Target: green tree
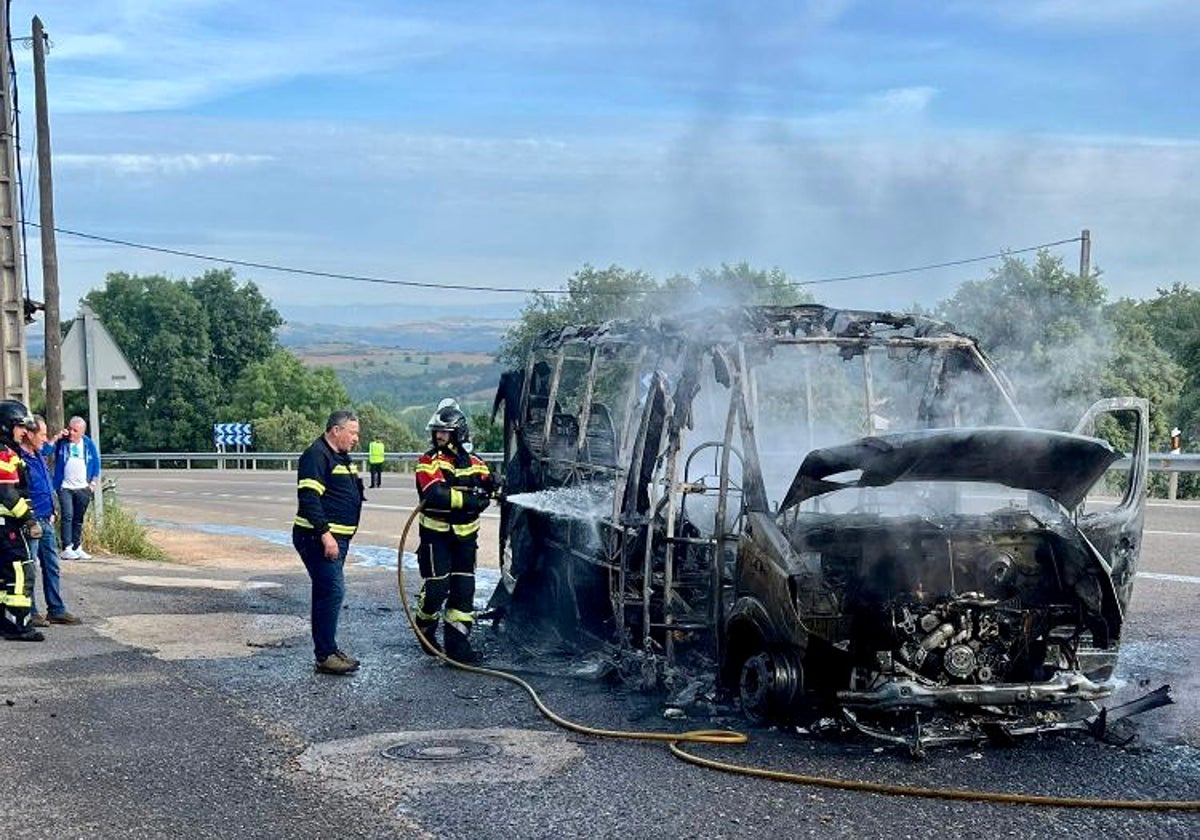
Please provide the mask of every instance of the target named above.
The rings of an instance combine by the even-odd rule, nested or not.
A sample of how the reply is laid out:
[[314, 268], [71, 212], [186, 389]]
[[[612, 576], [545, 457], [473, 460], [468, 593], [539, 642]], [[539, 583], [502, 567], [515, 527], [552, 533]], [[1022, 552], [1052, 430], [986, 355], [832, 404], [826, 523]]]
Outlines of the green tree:
[[[238, 286], [231, 270], [210, 271], [192, 280], [172, 280], [158, 275], [140, 276], [119, 272], [108, 275], [104, 288], [91, 291], [84, 299], [99, 316], [143, 381], [141, 390], [101, 394], [105, 448], [114, 450], [147, 449], [175, 451], [209, 449], [212, 445], [212, 422], [229, 419], [222, 410], [229, 387], [252, 360], [266, 356], [278, 346], [274, 331], [283, 321], [252, 283]], [[83, 413], [83, 397], [73, 393], [68, 401], [68, 412]]]
[[1186, 377], [1185, 369], [1158, 342], [1147, 320], [1145, 307], [1124, 299], [1106, 308], [1106, 317], [1113, 326], [1115, 338], [1113, 358], [1103, 373], [1099, 385], [1102, 396], [1138, 395], [1150, 401], [1150, 440], [1152, 450], [1166, 450], [1169, 439], [1169, 430], [1178, 416], [1179, 404]]
[[372, 402], [366, 402], [356, 407], [360, 420], [360, 446], [365, 451], [371, 439], [377, 436], [384, 442], [388, 451], [423, 451], [426, 447], [424, 440], [418, 437], [404, 420]]
[[523, 366], [529, 349], [543, 332], [570, 324], [596, 323], [619, 317], [630, 317], [646, 307], [648, 294], [659, 288], [651, 276], [641, 271], [630, 271], [615, 265], [602, 270], [586, 265], [568, 279], [566, 294], [552, 295], [541, 292], [534, 293], [523, 310], [519, 321], [507, 334], [499, 352], [500, 360], [513, 367]]
[[1184, 433], [1185, 450], [1200, 451], [1200, 292], [1176, 283], [1171, 289], [1159, 289], [1155, 299], [1139, 302], [1124, 302], [1131, 311], [1131, 315], [1146, 326], [1159, 346], [1163, 348], [1182, 369], [1185, 375], [1175, 412], [1170, 420], [1170, 425], [1177, 425]]
[[253, 419], [256, 450], [266, 452], [296, 452], [304, 449], [324, 431], [324, 418], [318, 422], [304, 413], [285, 407], [270, 415]]
[[[210, 366], [212, 346], [206, 327], [207, 321], [203, 308], [183, 281], [172, 281], [160, 276], [143, 276], [115, 273], [108, 276], [105, 288], [91, 291], [85, 299], [100, 318], [142, 380], [141, 390], [103, 392], [102, 403], [105, 448], [116, 451], [139, 449], [177, 451], [208, 449], [212, 447], [212, 424], [216, 419], [218, 380]], [[74, 394], [67, 411], [80, 412], [80, 398]]]
[[695, 281], [684, 278], [672, 278], [668, 285], [689, 284], [697, 301], [709, 305], [723, 304], [736, 305], [758, 304], [767, 305], [791, 305], [812, 302], [812, 296], [795, 285], [781, 269], [760, 270], [752, 268], [748, 262], [744, 261], [735, 265], [722, 263], [719, 268], [702, 268], [697, 273]]
[[288, 408], [322, 425], [331, 411], [349, 406], [350, 400], [335, 372], [330, 367], [308, 368], [290, 351], [277, 349], [264, 359], [249, 363], [230, 390], [228, 404], [220, 410], [222, 419], [231, 422], [244, 422], [246, 418], [267, 418]]
[[1007, 256], [985, 281], [967, 281], [938, 308], [939, 316], [978, 338], [985, 350], [992, 355], [1016, 386], [1020, 403], [1032, 422], [1062, 428], [1071, 426], [1085, 407], [1100, 395], [1101, 377], [1113, 357], [1113, 331], [1103, 314], [1105, 291], [1097, 272], [1083, 278], [1066, 270], [1061, 258], [1041, 250], [1032, 266], [1017, 257]]
[[209, 271], [189, 283], [190, 292], [202, 306], [207, 320], [206, 329], [211, 343], [210, 366], [222, 388], [229, 388], [250, 363], [265, 358], [279, 346], [274, 331], [283, 324], [282, 318], [252, 281], [238, 287], [231, 269]]
[[471, 437], [476, 452], [502, 452], [504, 447], [503, 436], [503, 428], [501, 424], [493, 422], [490, 412], [472, 414], [470, 418]]
[[674, 275], [661, 284], [644, 271], [625, 269], [615, 265], [602, 270], [586, 265], [569, 278], [564, 295], [535, 293], [525, 307], [518, 323], [507, 333], [497, 357], [508, 366], [521, 367], [533, 342], [546, 331], [573, 324], [593, 324], [617, 318], [633, 318], [650, 311], [661, 312], [668, 308], [674, 312], [714, 305], [754, 304], [790, 304], [808, 301], [812, 298], [799, 290], [780, 269], [756, 270], [743, 262], [735, 265], [722, 264], [718, 269], [700, 269], [695, 279], [682, 275]]

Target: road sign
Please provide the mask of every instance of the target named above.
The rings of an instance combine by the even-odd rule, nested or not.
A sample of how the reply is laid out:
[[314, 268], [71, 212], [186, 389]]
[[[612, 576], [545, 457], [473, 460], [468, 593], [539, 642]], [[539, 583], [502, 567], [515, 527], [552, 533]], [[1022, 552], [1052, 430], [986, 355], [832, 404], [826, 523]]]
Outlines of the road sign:
[[[141, 381], [108, 331], [90, 309], [83, 307], [79, 316], [72, 324], [61, 345], [62, 385], [63, 390], [82, 390], [88, 388], [90, 379], [97, 390], [133, 390], [141, 388]], [[93, 373], [94, 379], [89, 376], [89, 372]]]
[[214, 442], [216, 446], [250, 446], [253, 442], [253, 431], [252, 424], [246, 423], [214, 423]]
[[[61, 380], [63, 390], [86, 390], [91, 424], [90, 431], [94, 443], [99, 449], [101, 428], [98, 400], [98, 390], [135, 390], [141, 388], [141, 381], [112, 337], [104, 327], [90, 307], [85, 304], [80, 306], [79, 315], [71, 325], [61, 347]], [[97, 524], [103, 525], [104, 497], [102, 492], [95, 495], [94, 511]]]

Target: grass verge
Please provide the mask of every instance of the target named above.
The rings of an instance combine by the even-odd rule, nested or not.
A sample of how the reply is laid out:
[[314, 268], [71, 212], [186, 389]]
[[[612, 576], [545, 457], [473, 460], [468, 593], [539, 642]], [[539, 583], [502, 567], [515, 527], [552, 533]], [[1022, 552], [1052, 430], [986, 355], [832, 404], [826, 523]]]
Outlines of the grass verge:
[[94, 515], [94, 506], [90, 506], [85, 519], [83, 540], [85, 547], [130, 558], [158, 561], [168, 560], [166, 553], [149, 539], [146, 527], [141, 524], [117, 502], [112, 494], [106, 494], [104, 501], [103, 527], [97, 527]]

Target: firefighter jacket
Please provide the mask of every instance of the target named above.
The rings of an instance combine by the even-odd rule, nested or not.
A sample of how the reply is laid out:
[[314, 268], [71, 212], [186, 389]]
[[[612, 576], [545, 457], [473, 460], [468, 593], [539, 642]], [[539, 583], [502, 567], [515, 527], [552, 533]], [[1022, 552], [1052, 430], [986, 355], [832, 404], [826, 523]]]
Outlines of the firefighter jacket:
[[8, 443], [0, 443], [0, 530], [9, 531], [18, 530], [33, 517], [33, 511], [28, 500], [26, 465], [18, 453]]
[[490, 495], [497, 485], [485, 462], [476, 456], [451, 445], [432, 448], [419, 458], [415, 470], [415, 480], [420, 499], [425, 505], [420, 518], [420, 526], [424, 529], [464, 538], [474, 538], [479, 528], [479, 514], [488, 506]]
[[358, 475], [357, 465], [352, 462], [349, 453], [335, 452], [322, 435], [301, 454], [298, 467], [298, 510], [294, 523], [297, 528], [308, 530], [318, 535], [328, 531], [336, 537], [351, 538], [357, 530], [364, 494], [363, 484]]

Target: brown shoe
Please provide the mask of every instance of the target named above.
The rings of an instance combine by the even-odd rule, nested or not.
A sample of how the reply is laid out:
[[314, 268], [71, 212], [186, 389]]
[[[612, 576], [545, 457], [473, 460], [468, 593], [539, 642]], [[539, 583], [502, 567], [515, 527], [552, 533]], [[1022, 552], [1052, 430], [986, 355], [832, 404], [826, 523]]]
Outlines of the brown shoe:
[[44, 628], [50, 626], [50, 621], [45, 617], [40, 614], [36, 614], [30, 617], [30, 625], [34, 627]]
[[73, 614], [66, 612], [59, 614], [50, 614], [48, 617], [48, 624], [42, 626], [47, 626], [49, 624], [68, 625], [79, 625], [83, 621]]
[[340, 675], [347, 675], [353, 672], [358, 666], [336, 652], [326, 657], [317, 661], [315, 667], [318, 672], [327, 674]]
[[339, 656], [350, 663], [354, 669], [358, 669], [361, 663], [359, 659], [339, 649], [335, 652]]

